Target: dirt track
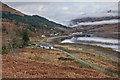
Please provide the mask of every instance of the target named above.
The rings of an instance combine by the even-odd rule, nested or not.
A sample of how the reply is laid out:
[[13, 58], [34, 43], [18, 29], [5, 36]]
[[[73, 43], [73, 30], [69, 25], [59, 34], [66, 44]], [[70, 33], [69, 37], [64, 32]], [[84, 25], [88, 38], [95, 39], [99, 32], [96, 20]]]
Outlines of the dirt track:
[[90, 70], [86, 68], [77, 68], [69, 66], [62, 66], [54, 65], [49, 63], [45, 63], [31, 60], [29, 60], [22, 58], [14, 57], [16, 56], [3, 55], [2, 58], [3, 63], [2, 66], [2, 77], [5, 78], [16, 78], [14, 77], [19, 78], [105, 78], [109, 76], [106, 76], [102, 73], [98, 71], [92, 70]]

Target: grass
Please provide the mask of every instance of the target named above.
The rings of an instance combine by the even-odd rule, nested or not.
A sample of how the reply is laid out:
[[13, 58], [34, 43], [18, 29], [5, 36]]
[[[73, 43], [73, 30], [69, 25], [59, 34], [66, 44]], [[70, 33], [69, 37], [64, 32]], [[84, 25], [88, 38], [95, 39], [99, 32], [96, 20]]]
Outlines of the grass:
[[37, 56], [34, 57], [30, 56], [29, 55], [28, 59], [35, 60], [41, 60], [42, 59], [43, 60], [41, 57]]
[[[98, 53], [105, 53], [101, 51], [97, 51], [96, 49], [88, 49], [86, 48], [82, 50], [81, 51], [76, 48], [75, 49], [74, 45], [72, 49], [71, 46], [67, 45], [61, 45], [59, 46], [55, 46], [53, 47], [57, 47], [67, 51], [68, 52], [74, 55], [83, 55], [88, 56], [94, 58], [96, 59], [94, 60], [98, 59], [102, 61], [108, 62], [114, 64], [112, 63], [116, 60], [114, 60], [109, 56], [108, 56], [101, 54]], [[107, 53], [107, 54], [111, 55], [108, 53]], [[80, 47], [82, 46], [77, 46]], [[113, 55], [115, 54], [114, 52]]]
[[101, 50], [109, 51], [110, 52], [119, 53], [120, 55], [120, 52], [118, 52], [112, 49], [113, 48], [108, 48], [95, 45], [89, 45], [85, 44], [73, 43], [61, 43], [58, 45], [75, 45], [82, 46], [86, 47], [93, 48]]
[[44, 39], [43, 38], [39, 36], [40, 37], [30, 37], [30, 41], [32, 41], [32, 42], [36, 40], [40, 41], [40, 40]]
[[78, 67], [83, 68], [83, 65], [79, 64], [81, 65]]
[[[94, 45], [79, 44], [73, 43], [65, 43], [61, 44], [57, 44], [61, 46], [56, 47], [62, 49], [70, 53], [71, 54], [72, 54], [77, 57], [89, 63], [93, 62], [92, 65], [93, 63], [96, 67], [97, 66], [106, 70], [108, 70], [108, 69], [101, 66], [102, 65], [100, 64], [105, 65], [107, 64], [102, 64], [101, 62], [97, 62], [97, 65], [95, 61], [95, 65], [94, 62], [94, 61], [99, 60], [103, 60], [101, 61], [106, 62], [107, 61], [105, 57], [100, 57], [100, 59], [98, 58], [99, 56], [94, 55], [96, 54], [92, 54], [95, 52], [89, 52], [88, 48], [89, 49], [93, 49], [94, 51], [98, 50], [97, 51], [109, 52], [108, 53], [110, 52], [111, 54], [115, 53], [119, 53], [110, 48], [106, 48]], [[80, 68], [86, 67], [92, 69], [96, 69], [92, 67], [81, 62], [79, 62], [71, 58], [70, 56], [66, 55], [66, 58], [65, 56], [61, 56], [61, 54], [57, 53], [56, 52], [56, 56], [60, 56], [57, 58], [59, 61], [64, 61], [64, 62], [60, 64], [68, 65], [70, 63], [65, 62], [67, 61], [74, 62], [76, 64], [78, 64], [76, 65]], [[77, 51], [73, 49], [72, 50], [68, 48], [62, 47], [63, 46], [69, 46], [70, 45], [81, 46], [85, 48], [86, 50], [86, 47], [88, 51], [85, 51], [84, 53], [83, 49], [81, 54], [79, 54], [80, 52], [81, 51]], [[87, 58], [87, 56], [91, 57], [87, 59], [86, 58], [82, 58], [78, 55], [80, 55], [83, 57], [85, 56], [82, 56], [82, 55], [86, 55]], [[110, 69], [109, 71], [116, 73], [115, 72], [115, 71]], [[47, 38], [43, 40], [43, 41], [48, 42], [46, 41], [47, 39]], [[73, 63], [71, 64], [74, 65]], [[111, 60], [110, 61], [111, 63]]]
[[[63, 66], [69, 65], [80, 68], [85, 67], [83, 68], [87, 68], [91, 69], [92, 68], [88, 65], [78, 61], [70, 56], [69, 56], [62, 52], [61, 51], [53, 50], [38, 49], [32, 49], [32, 54], [31, 51], [21, 52], [19, 54], [20, 57], [22, 57], [33, 60], [44, 62], [48, 62], [54, 64], [61, 65], [65, 65]], [[81, 64], [83, 66], [81, 67], [80, 66]]]
[[[86, 49], [85, 49], [81, 51], [80, 52], [77, 48], [75, 49], [74, 50], [75, 46], [74, 48], [73, 45], [71, 49], [70, 43], [69, 45], [60, 45], [54, 46], [54, 47], [64, 50], [77, 57], [89, 63], [93, 63], [92, 64], [101, 68], [109, 71], [112, 72], [116, 73], [116, 69], [117, 71], [116, 67], [119, 67], [114, 64], [116, 63], [112, 63], [116, 60], [111, 59], [109, 55], [109, 57], [105, 55], [100, 55], [95, 52], [97, 51], [93, 51]], [[79, 47], [81, 47], [80, 45]], [[79, 67], [81, 67], [80, 65]], [[109, 66], [106, 66], [107, 65]]]
[[34, 45], [30, 46], [25, 47], [28, 49], [36, 49], [38, 47]]

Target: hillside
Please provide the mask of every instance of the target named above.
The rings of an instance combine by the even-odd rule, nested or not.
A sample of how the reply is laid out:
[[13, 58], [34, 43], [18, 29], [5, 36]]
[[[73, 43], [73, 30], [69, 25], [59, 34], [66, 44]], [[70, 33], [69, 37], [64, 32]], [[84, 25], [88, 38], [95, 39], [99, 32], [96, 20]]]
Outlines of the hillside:
[[[113, 20], [113, 22], [115, 21], [114, 20], [120, 19], [120, 17], [116, 16], [109, 16], [107, 17], [90, 17], [82, 18], [74, 19], [70, 21], [70, 26], [74, 26], [73, 29], [77, 31], [81, 31], [86, 32], [90, 34], [94, 34], [92, 36], [96, 37], [100, 37], [113, 38], [120, 38], [118, 37], [118, 33], [119, 31], [118, 26], [120, 23], [115, 23], [111, 23], [112, 21], [110, 22], [109, 23], [111, 24], [106, 24], [108, 23], [107, 21], [108, 19], [108, 21]], [[78, 24], [82, 23], [84, 24], [83, 25], [80, 25]], [[106, 21], [107, 23], [104, 22]], [[87, 25], [84, 25], [85, 24], [87, 24]], [[87, 23], [89, 23], [88, 25]], [[92, 24], [93, 22], [93, 26]]]
[[110, 38], [114, 38], [118, 39], [119, 37], [118, 38], [119, 33], [118, 35], [119, 30], [118, 27], [120, 23], [117, 24], [116, 22], [115, 24], [111, 24], [97, 25], [93, 25], [89, 26], [91, 25], [87, 26], [78, 26], [73, 28], [74, 30], [78, 30], [79, 32], [79, 30], [83, 31], [87, 31], [89, 33], [94, 35], [92, 36], [99, 37], [103, 37]]
[[24, 16], [24, 14], [14, 9], [9, 7], [9, 6], [5, 4], [0, 2], [0, 6], [2, 6], [2, 9], [0, 11], [5, 11], [13, 13], [11, 14], [15, 14], [19, 15]]
[[32, 60], [28, 60], [23, 58], [15, 57], [16, 56], [3, 55], [2, 58], [3, 63], [2, 64], [2, 77], [5, 78], [27, 78], [25, 77], [30, 78], [108, 78], [110, 77], [106, 76], [102, 73], [98, 71], [92, 70], [85, 68], [77, 68], [69, 66], [62, 66], [54, 65], [49, 63], [45, 63]]
[[84, 22], [93, 22], [100, 21], [107, 20], [120, 19], [120, 17], [116, 16], [110, 16], [106, 17], [92, 17], [80, 18], [75, 19], [71, 20], [69, 25], [72, 26], [73, 26], [79, 23]]
[[[18, 30], [21, 29], [28, 29], [30, 33], [34, 33], [33, 34], [37, 32], [39, 32], [41, 36], [43, 34], [48, 35], [46, 34], [60, 33], [58, 34], [65, 33], [67, 28], [67, 27], [57, 23], [50, 21], [47, 19], [43, 17], [41, 17], [37, 15], [30, 16], [22, 13], [16, 10], [11, 8], [5, 4], [3, 3], [1, 3], [2, 7], [2, 10], [0, 10], [0, 15], [2, 15], [2, 21], [4, 25], [3, 27], [3, 28], [7, 28], [5, 27], [4, 26], [6, 26], [6, 24], [15, 25]], [[2, 30], [5, 32], [6, 32], [6, 29]]]

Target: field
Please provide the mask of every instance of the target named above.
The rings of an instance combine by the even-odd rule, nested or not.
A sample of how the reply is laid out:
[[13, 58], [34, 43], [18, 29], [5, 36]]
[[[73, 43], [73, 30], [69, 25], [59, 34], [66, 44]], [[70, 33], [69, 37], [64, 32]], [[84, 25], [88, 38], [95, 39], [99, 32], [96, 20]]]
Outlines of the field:
[[[108, 78], [116, 78], [120, 77], [119, 69], [118, 68], [120, 64], [120, 56], [119, 58], [120, 53], [118, 49], [119, 44], [117, 39], [119, 34], [118, 27], [120, 17], [115, 13], [119, 11], [115, 8], [119, 7], [114, 3], [94, 3], [96, 2], [84, 4], [78, 3], [51, 3], [34, 3], [29, 3], [24, 2], [18, 3], [0, 2], [2, 9], [0, 9], [0, 14], [2, 15], [0, 18], [1, 22], [1, 30], [2, 34], [0, 38], [2, 39], [1, 46], [1, 51], [0, 56], [2, 56], [2, 78], [29, 78], [60, 78], [60, 80], [63, 78], [91, 78], [107, 78], [107, 80], [111, 80]], [[70, 40], [70, 43], [66, 42]]]
[[102, 73], [98, 71], [93, 70], [85, 68], [77, 68], [70, 66], [63, 66], [51, 64], [52, 63], [43, 62], [32, 60], [27, 59], [19, 57], [7, 55], [2, 55], [2, 62], [3, 60], [2, 67], [2, 78], [22, 78], [20, 79], [25, 78], [108, 78], [108, 79], [112, 77], [108, 76], [107, 76]]
[[66, 66], [64, 65], [68, 66], [67, 65], [76, 67], [81, 68], [87, 68], [91, 69], [91, 67], [81, 62], [80, 62], [66, 54], [60, 51], [54, 50], [39, 49], [19, 49], [19, 52], [14, 56], [16, 56], [28, 59], [39, 61], [43, 62], [47, 62], [58, 65], [63, 65]]
[[[97, 47], [93, 46], [90, 47], [90, 44], [88, 48], [87, 44], [85, 47], [85, 45], [73, 44], [61, 44], [59, 45], [55, 45], [53, 46], [64, 50], [81, 59], [90, 63], [92, 63], [92, 64], [104, 69], [112, 72], [117, 74], [118, 72], [118, 67], [119, 61], [118, 63], [118, 58], [116, 58], [116, 55], [112, 56], [109, 55], [111, 54], [110, 52], [108, 56], [109, 49], [111, 53], [112, 51], [112, 50], [107, 48], [101, 51], [94, 48], [99, 48], [96, 46]], [[116, 53], [113, 51], [114, 52], [113, 55], [114, 53], [117, 54], [119, 53]], [[101, 49], [100, 46], [99, 49]], [[107, 51], [104, 51], [105, 50]], [[105, 53], [106, 52], [108, 53]]]

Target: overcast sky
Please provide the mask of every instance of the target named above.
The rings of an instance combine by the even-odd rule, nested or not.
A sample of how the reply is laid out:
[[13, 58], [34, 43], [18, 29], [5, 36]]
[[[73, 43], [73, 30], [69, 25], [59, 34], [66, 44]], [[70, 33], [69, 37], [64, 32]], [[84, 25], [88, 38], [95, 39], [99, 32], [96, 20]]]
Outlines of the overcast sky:
[[[65, 24], [67, 25], [69, 21], [76, 18], [89, 17], [93, 17], [110, 16], [116, 16], [118, 12], [117, 13], [118, 9], [118, 3], [116, 2], [95, 2], [97, 3], [93, 2], [6, 2], [7, 4], [13, 8], [14, 8], [26, 14], [31, 15], [37, 15], [42, 16], [50, 20], [60, 23]], [[112, 10], [112, 12], [108, 13], [109, 12], [106, 12], [110, 10]]]

